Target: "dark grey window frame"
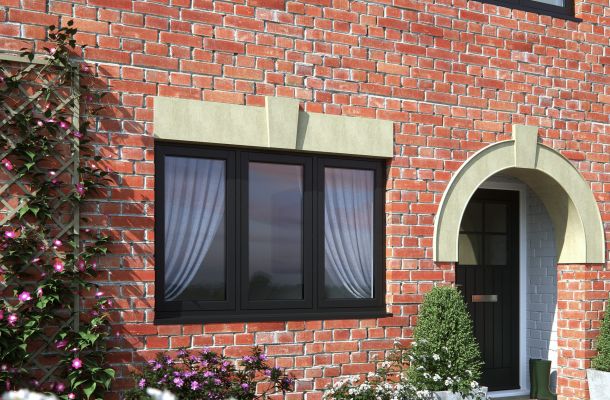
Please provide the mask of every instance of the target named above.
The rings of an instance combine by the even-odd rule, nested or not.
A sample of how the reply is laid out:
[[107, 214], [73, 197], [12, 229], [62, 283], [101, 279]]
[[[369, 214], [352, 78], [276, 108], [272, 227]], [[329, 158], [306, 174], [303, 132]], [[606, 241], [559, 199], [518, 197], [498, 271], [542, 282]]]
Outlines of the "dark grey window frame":
[[524, 11], [537, 13], [543, 15], [564, 19], [571, 20], [579, 22], [581, 19], [575, 17], [574, 0], [565, 0], [565, 6], [557, 6], [532, 0], [476, 0], [485, 3], [493, 4], [499, 6], [516, 9]]
[[[155, 323], [162, 324], [217, 322], [239, 322], [370, 318], [389, 316], [385, 308], [385, 216], [384, 205], [386, 170], [385, 160], [363, 158], [331, 156], [315, 154], [189, 144], [161, 141], [155, 141]], [[165, 301], [164, 296], [164, 192], [164, 159], [168, 156], [221, 159], [226, 161], [226, 285], [226, 301]], [[303, 247], [304, 299], [297, 301], [248, 301], [247, 296], [247, 206], [248, 163], [250, 161], [303, 165], [304, 172]], [[324, 284], [324, 170], [325, 166], [372, 170], [375, 178], [374, 195], [374, 241], [373, 248], [374, 266], [373, 299], [324, 299], [322, 295]]]

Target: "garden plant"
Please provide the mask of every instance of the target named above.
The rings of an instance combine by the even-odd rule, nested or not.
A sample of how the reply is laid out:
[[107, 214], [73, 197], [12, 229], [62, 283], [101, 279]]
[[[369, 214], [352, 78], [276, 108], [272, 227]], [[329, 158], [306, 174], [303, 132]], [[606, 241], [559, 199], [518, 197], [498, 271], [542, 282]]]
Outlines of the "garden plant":
[[63, 27], [49, 26], [44, 55], [36, 55], [33, 50], [22, 49], [22, 62], [3, 61], [0, 65], [0, 177], [1, 189], [0, 288], [2, 295], [0, 302], [0, 392], [25, 388], [53, 394], [62, 399], [102, 398], [114, 376], [114, 370], [107, 365], [104, 356], [109, 331], [108, 310], [113, 304], [93, 283], [96, 279], [98, 258], [106, 254], [108, 239], [95, 230], [82, 228], [86, 222], [79, 218], [80, 205], [92, 194], [100, 195], [106, 185], [109, 172], [101, 169], [90, 137], [101, 96], [90, 89], [94, 78], [89, 67], [76, 61], [80, 49], [75, 38], [77, 31], [71, 20]]
[[473, 325], [461, 293], [455, 287], [434, 287], [425, 297], [419, 313], [410, 350], [405, 354], [410, 365], [407, 374], [409, 381], [419, 389], [426, 389], [432, 391], [448, 391], [466, 396], [480, 396], [480, 390], [478, 382], [483, 364], [479, 347], [473, 334]]
[[196, 354], [181, 348], [175, 359], [166, 354], [160, 353], [156, 359], [149, 361], [142, 373], [134, 375], [138, 387], [128, 393], [126, 399], [131, 400], [148, 399], [152, 390], [171, 393], [181, 400], [223, 400], [232, 398], [238, 400], [250, 400], [262, 398], [266, 398], [268, 394], [280, 392], [285, 393], [293, 388], [294, 380], [286, 374], [280, 368], [272, 367], [268, 365], [266, 356], [259, 347], [254, 347], [251, 354], [242, 358], [238, 366], [232, 361], [208, 349], [204, 349]]

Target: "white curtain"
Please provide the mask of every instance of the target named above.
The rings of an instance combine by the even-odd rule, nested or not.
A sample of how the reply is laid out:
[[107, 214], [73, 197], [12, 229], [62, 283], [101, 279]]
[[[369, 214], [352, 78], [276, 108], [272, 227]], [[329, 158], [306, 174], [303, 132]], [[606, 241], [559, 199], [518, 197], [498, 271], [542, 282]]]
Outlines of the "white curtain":
[[[327, 279], [333, 287], [342, 287], [354, 298], [373, 298], [373, 211], [374, 177], [373, 171], [332, 168], [325, 168], [325, 266]], [[337, 297], [330, 294], [330, 297]]]
[[225, 161], [178, 157], [165, 157], [165, 298], [165, 300], [174, 300], [187, 288], [200, 268], [205, 268], [202, 264], [221, 222], [224, 218], [225, 190]]

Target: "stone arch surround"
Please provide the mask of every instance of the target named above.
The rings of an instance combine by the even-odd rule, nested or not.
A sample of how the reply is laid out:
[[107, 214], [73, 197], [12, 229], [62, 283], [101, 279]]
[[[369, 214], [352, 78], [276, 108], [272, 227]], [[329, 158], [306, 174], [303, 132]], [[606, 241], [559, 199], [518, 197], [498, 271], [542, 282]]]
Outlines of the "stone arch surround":
[[476, 153], [455, 173], [442, 198], [435, 221], [433, 244], [433, 257], [435, 262], [456, 262], [459, 227], [463, 213], [472, 195], [483, 182], [495, 174], [500, 173], [514, 176], [527, 184], [535, 192], [545, 205], [553, 222], [559, 263], [564, 264], [587, 263], [605, 263], [605, 245], [604, 230], [599, 210], [591, 189], [574, 166], [558, 152], [537, 142], [537, 127], [513, 125], [513, 139], [492, 144]]

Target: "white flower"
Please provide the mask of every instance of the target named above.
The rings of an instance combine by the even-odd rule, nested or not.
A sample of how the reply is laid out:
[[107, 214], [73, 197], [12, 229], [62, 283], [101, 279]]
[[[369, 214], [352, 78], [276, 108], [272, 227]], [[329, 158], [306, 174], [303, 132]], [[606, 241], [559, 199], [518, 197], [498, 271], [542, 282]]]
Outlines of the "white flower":
[[432, 358], [436, 361], [440, 360], [440, 356], [437, 354], [433, 354]]
[[435, 374], [432, 379], [436, 382], [440, 381], [442, 379], [440, 375], [436, 374]]
[[35, 392], [31, 392], [25, 389], [20, 389], [22, 390], [16, 391], [7, 392], [2, 395], [2, 400], [57, 400], [56, 396], [50, 395], [46, 395], [39, 393]]
[[151, 396], [153, 400], [177, 400], [177, 397], [168, 391], [165, 390], [163, 391], [153, 388], [147, 388], [146, 393], [150, 396]]
[[472, 381], [470, 385], [471, 387], [471, 388], [475, 389], [479, 386], [477, 382], [476, 381]]

